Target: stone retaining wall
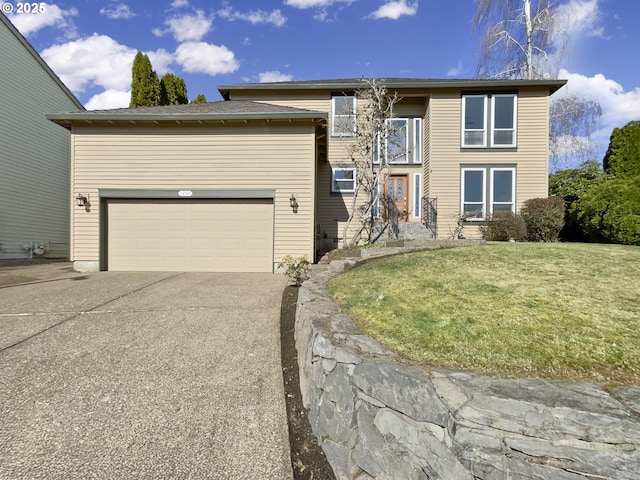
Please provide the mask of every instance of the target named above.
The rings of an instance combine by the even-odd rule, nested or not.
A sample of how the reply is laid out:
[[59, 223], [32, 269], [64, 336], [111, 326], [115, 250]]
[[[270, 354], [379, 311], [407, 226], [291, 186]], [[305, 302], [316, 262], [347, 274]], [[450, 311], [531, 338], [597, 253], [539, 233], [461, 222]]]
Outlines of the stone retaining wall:
[[[421, 479], [465, 480], [480, 479], [584, 480], [605, 479], [620, 480], [640, 478], [640, 387], [619, 388], [609, 394], [600, 384], [553, 382], [534, 379], [507, 379], [491, 378], [474, 373], [432, 369], [427, 376], [422, 369], [396, 364], [392, 353], [361, 333], [351, 320], [327, 296], [325, 287], [328, 280], [362, 260], [348, 259], [334, 262], [318, 271], [300, 288], [296, 318], [296, 345], [299, 357], [301, 390], [312, 428], [338, 479], [358, 480], [373, 479]], [[384, 254], [383, 249], [372, 249], [376, 256]]]

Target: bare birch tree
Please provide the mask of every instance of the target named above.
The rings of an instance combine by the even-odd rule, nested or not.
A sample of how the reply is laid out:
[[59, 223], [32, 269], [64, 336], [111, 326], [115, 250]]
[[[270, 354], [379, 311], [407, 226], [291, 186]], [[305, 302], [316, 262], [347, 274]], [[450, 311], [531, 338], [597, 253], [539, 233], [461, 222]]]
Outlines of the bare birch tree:
[[555, 13], [551, 5], [551, 0], [477, 0], [477, 9], [472, 25], [472, 34], [486, 27], [476, 74], [478, 78], [521, 78], [528, 79], [543, 78], [549, 75], [547, 62], [552, 49], [554, 54], [564, 46], [551, 41], [554, 37]]
[[[373, 227], [376, 220], [375, 211], [379, 204], [394, 159], [388, 146], [393, 142], [395, 128], [389, 120], [394, 117], [394, 106], [400, 99], [396, 92], [390, 94], [384, 84], [383, 80], [369, 79], [363, 81], [364, 87], [356, 91], [357, 106], [354, 116], [355, 136], [347, 148], [349, 160], [355, 165], [355, 186], [349, 209], [349, 216], [343, 228], [343, 246], [359, 244], [360, 242], [371, 243]], [[353, 234], [349, 234], [353, 225]]]
[[[551, 0], [477, 0], [477, 8], [472, 25], [472, 34], [485, 29], [479, 62], [476, 71], [476, 76], [482, 78], [517, 78], [528, 79], [557, 78], [559, 63], [567, 50], [568, 36], [561, 28], [570, 20], [561, 16], [571, 14], [567, 7], [562, 10]], [[593, 157], [599, 146], [591, 137], [603, 112], [598, 102], [577, 96], [565, 95], [552, 98], [551, 105], [549, 136], [551, 165], [554, 169], [560, 166], [568, 168]]]

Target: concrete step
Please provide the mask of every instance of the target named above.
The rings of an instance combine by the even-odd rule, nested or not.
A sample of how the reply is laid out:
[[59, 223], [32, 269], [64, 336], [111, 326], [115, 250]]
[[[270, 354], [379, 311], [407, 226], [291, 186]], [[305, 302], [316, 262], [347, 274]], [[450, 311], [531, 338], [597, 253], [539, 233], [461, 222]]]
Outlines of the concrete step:
[[397, 240], [433, 239], [434, 237], [433, 232], [424, 225], [424, 224], [416, 222], [399, 222], [396, 226], [379, 223], [374, 226], [374, 233], [373, 237], [376, 243]]

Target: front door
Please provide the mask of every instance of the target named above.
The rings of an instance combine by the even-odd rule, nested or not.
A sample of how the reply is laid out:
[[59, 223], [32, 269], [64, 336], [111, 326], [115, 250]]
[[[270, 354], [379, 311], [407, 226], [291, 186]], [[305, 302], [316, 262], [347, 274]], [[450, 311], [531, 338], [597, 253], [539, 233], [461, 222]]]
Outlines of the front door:
[[385, 212], [385, 221], [393, 221], [396, 217], [398, 222], [404, 222], [408, 221], [408, 175], [390, 175], [387, 180], [385, 191], [385, 198], [389, 200]]

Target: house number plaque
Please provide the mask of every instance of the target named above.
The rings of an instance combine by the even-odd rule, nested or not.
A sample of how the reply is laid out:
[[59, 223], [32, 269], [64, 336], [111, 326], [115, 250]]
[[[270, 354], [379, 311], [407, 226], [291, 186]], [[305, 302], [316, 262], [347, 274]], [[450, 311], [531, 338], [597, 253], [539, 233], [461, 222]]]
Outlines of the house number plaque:
[[190, 190], [181, 190], [178, 192], [178, 196], [183, 197], [191, 197], [193, 194], [194, 193]]

